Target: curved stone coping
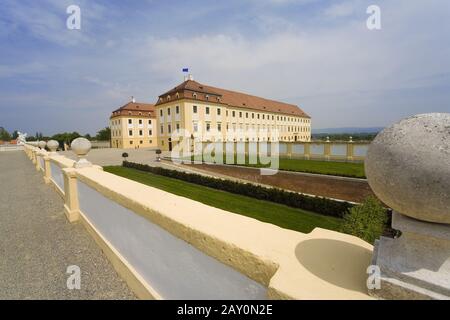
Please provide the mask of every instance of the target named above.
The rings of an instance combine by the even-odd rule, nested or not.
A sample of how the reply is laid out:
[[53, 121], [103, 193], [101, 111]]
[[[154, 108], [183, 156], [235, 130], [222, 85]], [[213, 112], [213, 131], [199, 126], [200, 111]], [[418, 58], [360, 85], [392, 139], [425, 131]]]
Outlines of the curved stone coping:
[[194, 246], [205, 253], [234, 268], [258, 282], [268, 287], [268, 297], [275, 299], [370, 299], [366, 290], [367, 267], [370, 263], [373, 247], [359, 238], [323, 229], [316, 228], [309, 235], [281, 228], [274, 225], [205, 205], [201, 203], [151, 187], [90, 167], [75, 170], [78, 179], [112, 200], [157, 224], [172, 234]]
[[70, 168], [74, 166], [75, 161], [68, 158], [64, 156], [58, 155], [50, 155], [49, 157], [50, 161], [56, 163], [59, 167], [64, 168]]

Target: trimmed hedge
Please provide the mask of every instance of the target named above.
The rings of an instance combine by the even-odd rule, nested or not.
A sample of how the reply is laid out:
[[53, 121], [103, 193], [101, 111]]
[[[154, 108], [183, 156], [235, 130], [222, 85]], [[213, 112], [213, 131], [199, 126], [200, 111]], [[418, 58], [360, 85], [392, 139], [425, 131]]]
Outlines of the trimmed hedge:
[[122, 166], [148, 172], [159, 175], [177, 179], [215, 189], [263, 200], [274, 202], [292, 207], [314, 212], [325, 215], [343, 218], [348, 211], [353, 205], [347, 202], [331, 200], [326, 198], [309, 196], [296, 193], [277, 188], [269, 188], [248, 183], [244, 183], [209, 177], [198, 174], [189, 173], [141, 164], [124, 161]]

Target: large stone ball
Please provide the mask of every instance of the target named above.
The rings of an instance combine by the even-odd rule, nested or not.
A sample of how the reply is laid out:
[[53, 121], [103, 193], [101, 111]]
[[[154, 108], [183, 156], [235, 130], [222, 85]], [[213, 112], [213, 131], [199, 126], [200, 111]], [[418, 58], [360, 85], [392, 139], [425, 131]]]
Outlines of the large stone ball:
[[91, 147], [91, 143], [88, 139], [81, 137], [74, 139], [71, 144], [71, 148], [74, 153], [78, 156], [85, 156], [90, 151]]
[[431, 222], [450, 224], [450, 113], [431, 113], [413, 116], [405, 119], [383, 130], [370, 145], [365, 163], [366, 175], [370, 186], [379, 199], [396, 211], [416, 219]]
[[47, 146], [51, 152], [56, 152], [56, 151], [59, 146], [59, 145], [58, 141], [54, 140], [51, 140], [47, 142]]

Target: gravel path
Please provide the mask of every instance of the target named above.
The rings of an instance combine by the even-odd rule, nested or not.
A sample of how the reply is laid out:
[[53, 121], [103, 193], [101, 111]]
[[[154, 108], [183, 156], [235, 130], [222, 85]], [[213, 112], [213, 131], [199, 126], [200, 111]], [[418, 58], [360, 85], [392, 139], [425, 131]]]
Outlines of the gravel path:
[[[33, 165], [22, 151], [0, 152], [0, 299], [137, 299], [126, 284], [118, 275], [103, 253], [81, 224], [70, 224], [64, 216], [62, 199], [50, 185], [45, 185], [41, 174], [36, 171]], [[81, 271], [81, 289], [68, 290], [66, 283], [68, 278], [67, 267], [72, 265], [79, 266]]]

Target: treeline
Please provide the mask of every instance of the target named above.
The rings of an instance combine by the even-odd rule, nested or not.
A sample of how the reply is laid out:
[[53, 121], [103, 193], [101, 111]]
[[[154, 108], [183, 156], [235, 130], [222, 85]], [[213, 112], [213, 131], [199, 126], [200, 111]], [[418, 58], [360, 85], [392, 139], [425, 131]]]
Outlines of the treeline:
[[2, 127], [0, 127], [0, 141], [9, 141], [17, 139], [18, 135], [18, 131], [16, 129], [14, 132], [10, 133], [5, 129]]
[[[51, 136], [45, 136], [40, 132], [36, 132], [34, 136], [27, 135], [27, 141], [35, 141], [42, 140], [46, 141], [51, 140], [55, 140], [59, 142], [62, 147], [65, 143], [69, 145], [73, 140], [79, 137], [84, 137], [89, 140], [104, 141], [109, 141], [111, 133], [109, 127], [99, 130], [93, 138], [90, 134], [83, 135], [77, 132], [70, 132], [58, 133]], [[17, 129], [10, 133], [2, 127], [0, 127], [0, 140], [7, 141], [13, 140], [17, 139], [18, 135]]]

